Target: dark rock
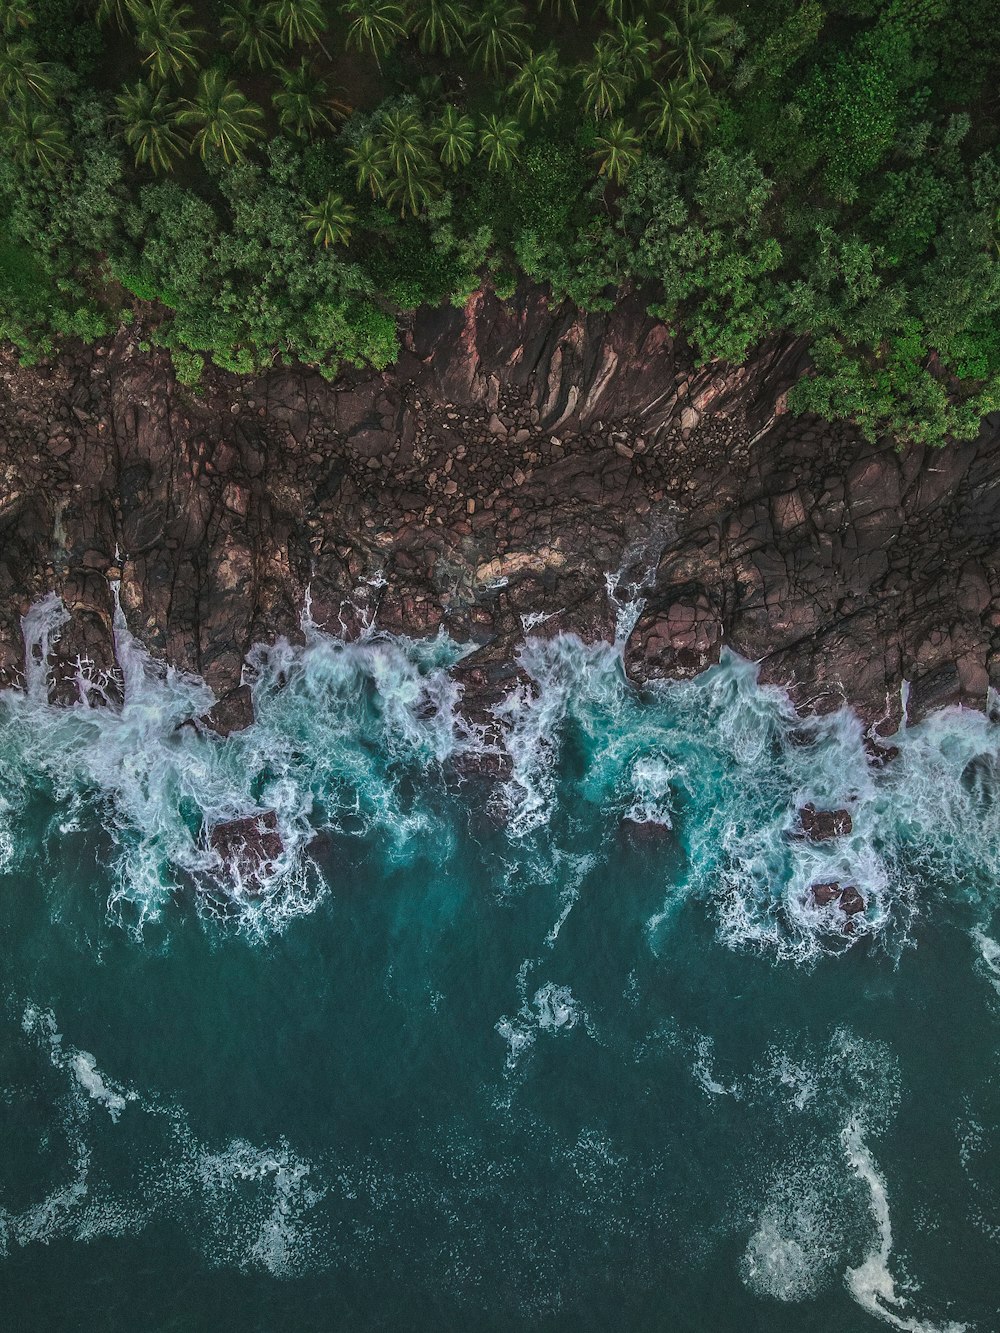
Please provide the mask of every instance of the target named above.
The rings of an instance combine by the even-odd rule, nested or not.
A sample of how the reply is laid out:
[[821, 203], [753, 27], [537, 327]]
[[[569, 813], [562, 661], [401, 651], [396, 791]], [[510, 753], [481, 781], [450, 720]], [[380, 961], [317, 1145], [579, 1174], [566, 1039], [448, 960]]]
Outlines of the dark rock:
[[819, 907], [825, 907], [839, 899], [841, 892], [841, 886], [836, 882], [824, 882], [810, 886], [810, 893], [814, 903]]
[[202, 720], [206, 726], [222, 737], [226, 737], [235, 732], [243, 730], [253, 724], [255, 718], [251, 690], [248, 685], [242, 684], [229, 692], [211, 708]]
[[897, 758], [900, 752], [899, 746], [880, 743], [875, 737], [866, 735], [863, 742], [865, 751], [869, 764], [875, 768], [882, 768]]
[[671, 841], [673, 835], [672, 830], [667, 824], [656, 820], [641, 820], [626, 815], [620, 822], [620, 831], [634, 844], [645, 847], [663, 846]]
[[818, 810], [811, 802], [799, 809], [799, 818], [803, 836], [814, 842], [825, 841], [850, 834], [854, 826], [850, 812], [844, 809], [830, 810]]
[[978, 440], [935, 450], [864, 442], [852, 427], [788, 414], [785, 394], [807, 365], [806, 339], [770, 338], [740, 367], [716, 361], [697, 367], [682, 340], [647, 313], [644, 293], [625, 294], [608, 312], [583, 312], [526, 284], [507, 302], [484, 288], [465, 306], [418, 310], [408, 322], [398, 365], [382, 372], [349, 368], [333, 383], [299, 366], [243, 379], [210, 367], [198, 398], [177, 390], [168, 354], [144, 349], [141, 319], [106, 342], [45, 367], [21, 367], [11, 349], [0, 349], [0, 594], [0, 670], [8, 680], [20, 657], [19, 617], [29, 601], [56, 590], [72, 613], [53, 664], [52, 697], [73, 698], [77, 655], [112, 671], [111, 554], [121, 548], [121, 602], [129, 627], [159, 659], [202, 675], [223, 698], [208, 720], [223, 735], [250, 720], [238, 693], [245, 655], [255, 641], [301, 637], [298, 618], [311, 583], [317, 624], [356, 638], [375, 625], [394, 632], [433, 634], [440, 628], [494, 646], [482, 659], [459, 667], [468, 715], [478, 721], [519, 682], [520, 616], [545, 613], [537, 633], [578, 632], [593, 642], [613, 633], [604, 578], [616, 570], [646, 603], [624, 653], [634, 681], [691, 676], [717, 660], [724, 643], [760, 663], [761, 680], [786, 686], [802, 712], [823, 712], [849, 701], [869, 727], [888, 735], [901, 721], [900, 685], [910, 679], [910, 720], [949, 702], [984, 708], [988, 683], [1000, 684], [1000, 416], [988, 417]]
[[866, 902], [856, 887], [848, 885], [841, 890], [839, 904], [841, 910], [845, 915], [850, 916], [862, 913], [866, 910]]
[[259, 814], [217, 824], [209, 832], [209, 845], [220, 855], [224, 862], [242, 877], [253, 877], [265, 870], [282, 854], [284, 847], [278, 828], [277, 817], [273, 810], [266, 810]]

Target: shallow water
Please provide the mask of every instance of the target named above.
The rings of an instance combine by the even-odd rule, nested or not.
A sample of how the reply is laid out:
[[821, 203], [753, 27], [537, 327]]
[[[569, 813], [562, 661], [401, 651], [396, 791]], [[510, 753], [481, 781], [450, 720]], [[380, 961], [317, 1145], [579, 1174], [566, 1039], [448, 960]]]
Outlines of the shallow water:
[[[881, 770], [866, 762], [859, 724], [847, 713], [806, 725], [739, 660], [641, 697], [624, 682], [616, 648], [530, 640], [523, 661], [539, 688], [507, 701], [514, 774], [498, 791], [462, 763], [483, 741], [456, 719], [455, 645], [372, 638], [348, 647], [307, 626], [306, 645], [259, 650], [251, 663], [258, 722], [225, 742], [181, 724], [212, 701], [201, 682], [158, 671], [118, 621], [125, 705], [102, 703], [84, 668], [76, 708], [48, 706], [43, 661], [60, 609], [47, 601], [25, 627], [38, 650], [22, 691], [0, 696], [0, 1026], [0, 1276], [7, 1326], [22, 1329], [645, 1329], [846, 1333], [888, 1326], [920, 1333], [1000, 1328], [1000, 912], [1000, 729], [976, 714], [944, 713], [896, 738], [901, 755]], [[260, 876], [223, 866], [207, 835], [217, 822], [274, 809], [286, 851]], [[793, 837], [799, 806], [850, 807], [853, 834], [822, 846]], [[868, 905], [849, 935], [838, 908], [816, 909], [808, 886], [830, 880], [857, 885]]]

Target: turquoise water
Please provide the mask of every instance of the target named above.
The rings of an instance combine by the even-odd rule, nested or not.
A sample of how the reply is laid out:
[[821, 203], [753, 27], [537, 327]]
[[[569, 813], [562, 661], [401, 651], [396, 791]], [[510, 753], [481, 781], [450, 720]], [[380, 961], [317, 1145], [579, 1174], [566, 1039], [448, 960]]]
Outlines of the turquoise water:
[[[51, 599], [29, 616], [27, 638], [38, 647], [22, 691], [0, 696], [0, 1125], [0, 1278], [5, 1328], [57, 1330], [755, 1330], [836, 1333], [891, 1327], [918, 1332], [1000, 1329], [1000, 920], [1000, 729], [978, 715], [945, 712], [899, 736], [900, 756], [881, 770], [866, 762], [859, 725], [846, 713], [805, 725], [735, 657], [698, 679], [638, 696], [624, 681], [616, 648], [529, 640], [523, 663], [537, 684], [505, 704], [514, 774], [498, 786], [471, 773], [468, 758], [483, 741], [455, 715], [454, 644], [372, 639], [348, 647], [307, 626], [307, 645], [258, 650], [251, 662], [258, 722], [224, 742], [182, 724], [212, 700], [201, 682], [158, 671], [118, 621], [125, 706], [81, 669], [82, 703], [64, 710], [46, 704], [44, 657], [61, 615]], [[223, 865], [208, 837], [212, 825], [257, 811], [275, 811], [285, 852], [259, 875]], [[852, 809], [853, 834], [819, 846], [789, 836], [804, 801]], [[868, 908], [850, 935], [837, 908], [813, 906], [809, 885], [834, 879], [859, 886]]]

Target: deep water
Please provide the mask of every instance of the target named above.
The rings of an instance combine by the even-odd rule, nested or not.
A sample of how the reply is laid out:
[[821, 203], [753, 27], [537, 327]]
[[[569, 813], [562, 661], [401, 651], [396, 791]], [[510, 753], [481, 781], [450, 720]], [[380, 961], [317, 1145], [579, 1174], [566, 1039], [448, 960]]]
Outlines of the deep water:
[[[348, 647], [307, 626], [306, 645], [257, 650], [251, 666], [258, 722], [224, 741], [186, 724], [212, 701], [201, 682], [158, 670], [118, 621], [118, 652], [125, 697], [81, 667], [81, 703], [66, 709], [47, 704], [44, 659], [63, 613], [51, 598], [29, 615], [26, 688], [0, 695], [0, 1323], [11, 1330], [629, 1330], [797, 1333], [1000, 1329], [1000, 728], [978, 715], [947, 711], [897, 736], [898, 758], [876, 769], [848, 712], [807, 724], [735, 657], [693, 682], [637, 693], [624, 681], [616, 647], [531, 639], [523, 663], [537, 684], [507, 701], [514, 773], [499, 785], [476, 773], [483, 739], [457, 719], [457, 689], [445, 672], [458, 647], [373, 638]], [[261, 876], [222, 863], [209, 838], [217, 823], [272, 809], [286, 850]], [[850, 808], [854, 832], [824, 845], [796, 838], [798, 808]], [[868, 905], [850, 930], [838, 907], [816, 908], [809, 886], [832, 880], [857, 886]]]

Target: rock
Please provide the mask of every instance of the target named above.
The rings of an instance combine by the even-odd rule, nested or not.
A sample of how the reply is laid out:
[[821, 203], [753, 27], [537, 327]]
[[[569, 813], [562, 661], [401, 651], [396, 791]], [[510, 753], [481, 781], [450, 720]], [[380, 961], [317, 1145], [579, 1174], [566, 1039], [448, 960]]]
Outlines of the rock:
[[866, 910], [866, 903], [856, 886], [846, 886], [841, 891], [839, 901], [840, 908], [847, 917], [862, 913]]
[[205, 725], [222, 737], [226, 737], [235, 732], [241, 731], [252, 725], [255, 719], [251, 689], [248, 685], [242, 684], [229, 692], [208, 711], [202, 720]]
[[229, 867], [242, 878], [259, 876], [282, 854], [284, 847], [278, 828], [277, 817], [273, 810], [267, 810], [258, 814], [217, 824], [210, 831], [209, 844]]
[[863, 742], [864, 748], [869, 764], [875, 768], [882, 768], [897, 758], [900, 752], [899, 747], [891, 744], [881, 744], [875, 737], [866, 735]]
[[850, 834], [853, 827], [852, 817], [847, 809], [827, 810], [818, 810], [811, 802], [799, 809], [799, 818], [803, 836], [813, 842], [825, 841]]
[[642, 820], [626, 815], [620, 822], [620, 832], [634, 844], [645, 847], [664, 846], [670, 842], [673, 836], [671, 826], [656, 820]]
[[810, 886], [810, 894], [816, 906], [825, 907], [836, 901], [840, 896], [841, 888], [838, 882], [824, 882]]

